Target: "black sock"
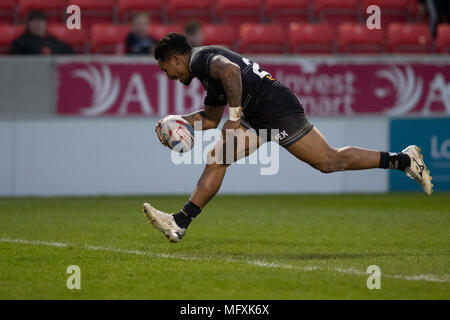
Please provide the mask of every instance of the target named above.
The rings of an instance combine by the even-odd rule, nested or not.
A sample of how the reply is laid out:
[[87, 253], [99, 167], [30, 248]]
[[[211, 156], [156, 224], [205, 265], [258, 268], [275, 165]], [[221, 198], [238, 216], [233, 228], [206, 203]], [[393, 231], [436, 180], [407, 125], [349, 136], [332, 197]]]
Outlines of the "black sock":
[[380, 161], [379, 168], [390, 169], [397, 169], [403, 171], [408, 167], [410, 166], [411, 162], [410, 158], [407, 154], [403, 153], [381, 152], [380, 153]]
[[182, 210], [179, 212], [173, 215], [175, 220], [175, 221], [179, 227], [183, 228], [187, 228], [193, 219], [201, 212], [201, 208], [196, 205], [190, 201], [189, 201], [187, 202], [186, 202]]

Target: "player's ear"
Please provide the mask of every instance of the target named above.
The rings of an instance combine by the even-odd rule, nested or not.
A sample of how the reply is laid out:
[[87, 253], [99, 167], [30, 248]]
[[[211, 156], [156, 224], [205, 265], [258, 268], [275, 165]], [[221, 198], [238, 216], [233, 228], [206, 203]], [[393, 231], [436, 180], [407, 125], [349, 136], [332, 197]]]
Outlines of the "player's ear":
[[176, 54], [175, 53], [172, 57], [173, 60], [176, 66], [177, 64], [177, 67], [180, 63], [180, 60], [178, 55]]

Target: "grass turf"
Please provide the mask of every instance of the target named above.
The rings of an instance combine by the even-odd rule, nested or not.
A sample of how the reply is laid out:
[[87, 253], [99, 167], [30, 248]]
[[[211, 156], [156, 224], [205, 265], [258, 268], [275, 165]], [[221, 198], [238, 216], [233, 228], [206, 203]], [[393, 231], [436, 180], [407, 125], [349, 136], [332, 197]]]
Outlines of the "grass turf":
[[[217, 196], [191, 226], [180, 244], [171, 244], [147, 222], [140, 210], [142, 202], [147, 201], [162, 210], [176, 212], [187, 199], [183, 196], [155, 196], [76, 198], [0, 198], [0, 299], [450, 299], [450, 193], [437, 193], [429, 197], [419, 193], [381, 195], [295, 195]], [[380, 290], [369, 290], [366, 286], [368, 265], [379, 265], [382, 273]], [[66, 285], [68, 265], [78, 265], [81, 269], [81, 290], [68, 290]], [[66, 243], [66, 247], [58, 247], [55, 243]], [[21, 243], [17, 240], [27, 240], [31, 243]], [[45, 241], [54, 243], [38, 243], [32, 241]]]

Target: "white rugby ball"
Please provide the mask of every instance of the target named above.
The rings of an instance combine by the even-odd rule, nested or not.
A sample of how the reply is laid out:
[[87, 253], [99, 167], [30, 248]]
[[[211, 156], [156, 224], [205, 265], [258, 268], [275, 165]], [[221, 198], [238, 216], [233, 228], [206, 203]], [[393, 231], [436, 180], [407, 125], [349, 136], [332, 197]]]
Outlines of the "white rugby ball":
[[169, 115], [162, 120], [161, 125], [161, 136], [164, 142], [168, 145], [170, 149], [182, 153], [191, 150], [194, 144], [194, 130], [192, 126], [184, 119], [178, 115]]

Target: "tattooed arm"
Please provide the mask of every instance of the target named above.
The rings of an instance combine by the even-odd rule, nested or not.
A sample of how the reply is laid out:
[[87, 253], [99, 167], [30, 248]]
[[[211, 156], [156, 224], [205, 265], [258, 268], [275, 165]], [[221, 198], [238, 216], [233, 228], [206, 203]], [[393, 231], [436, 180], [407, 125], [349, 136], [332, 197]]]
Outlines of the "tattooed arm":
[[230, 113], [230, 120], [235, 121], [240, 119], [241, 106], [242, 94], [242, 81], [241, 76], [240, 67], [223, 56], [217, 54], [212, 60], [210, 64], [210, 71], [211, 77], [217, 79], [221, 81], [224, 88], [227, 96]]
[[[223, 56], [217, 55], [212, 60], [210, 64], [210, 74], [212, 78], [217, 79], [221, 81], [227, 95], [230, 114], [230, 120], [239, 120], [241, 111], [242, 89], [242, 82], [241, 78], [240, 67]], [[202, 121], [202, 130], [216, 128], [219, 124], [223, 114], [224, 107], [210, 106], [206, 106], [204, 110], [198, 111], [182, 117], [185, 119], [193, 126], [195, 121]]]
[[241, 127], [240, 121], [242, 94], [242, 86], [241, 71], [239, 66], [223, 56], [219, 55], [213, 57], [210, 64], [210, 75], [212, 78], [220, 80], [227, 96], [227, 100], [229, 108], [230, 116], [228, 120], [224, 124], [222, 128], [222, 135], [225, 140], [227, 140], [234, 137], [237, 129]]
[[[210, 74], [212, 78], [217, 79], [221, 81], [226, 93], [230, 112], [230, 123], [228, 120], [224, 127], [225, 128], [229, 128], [236, 129], [240, 124], [238, 120], [240, 119], [242, 94], [242, 82], [240, 70], [240, 67], [223, 56], [217, 55], [212, 60], [210, 64]], [[187, 115], [181, 116], [195, 128], [195, 121], [200, 121], [202, 125], [202, 130], [217, 128], [223, 115], [225, 106], [205, 106], [205, 109]], [[163, 142], [160, 135], [160, 121], [155, 129], [161, 142]]]

